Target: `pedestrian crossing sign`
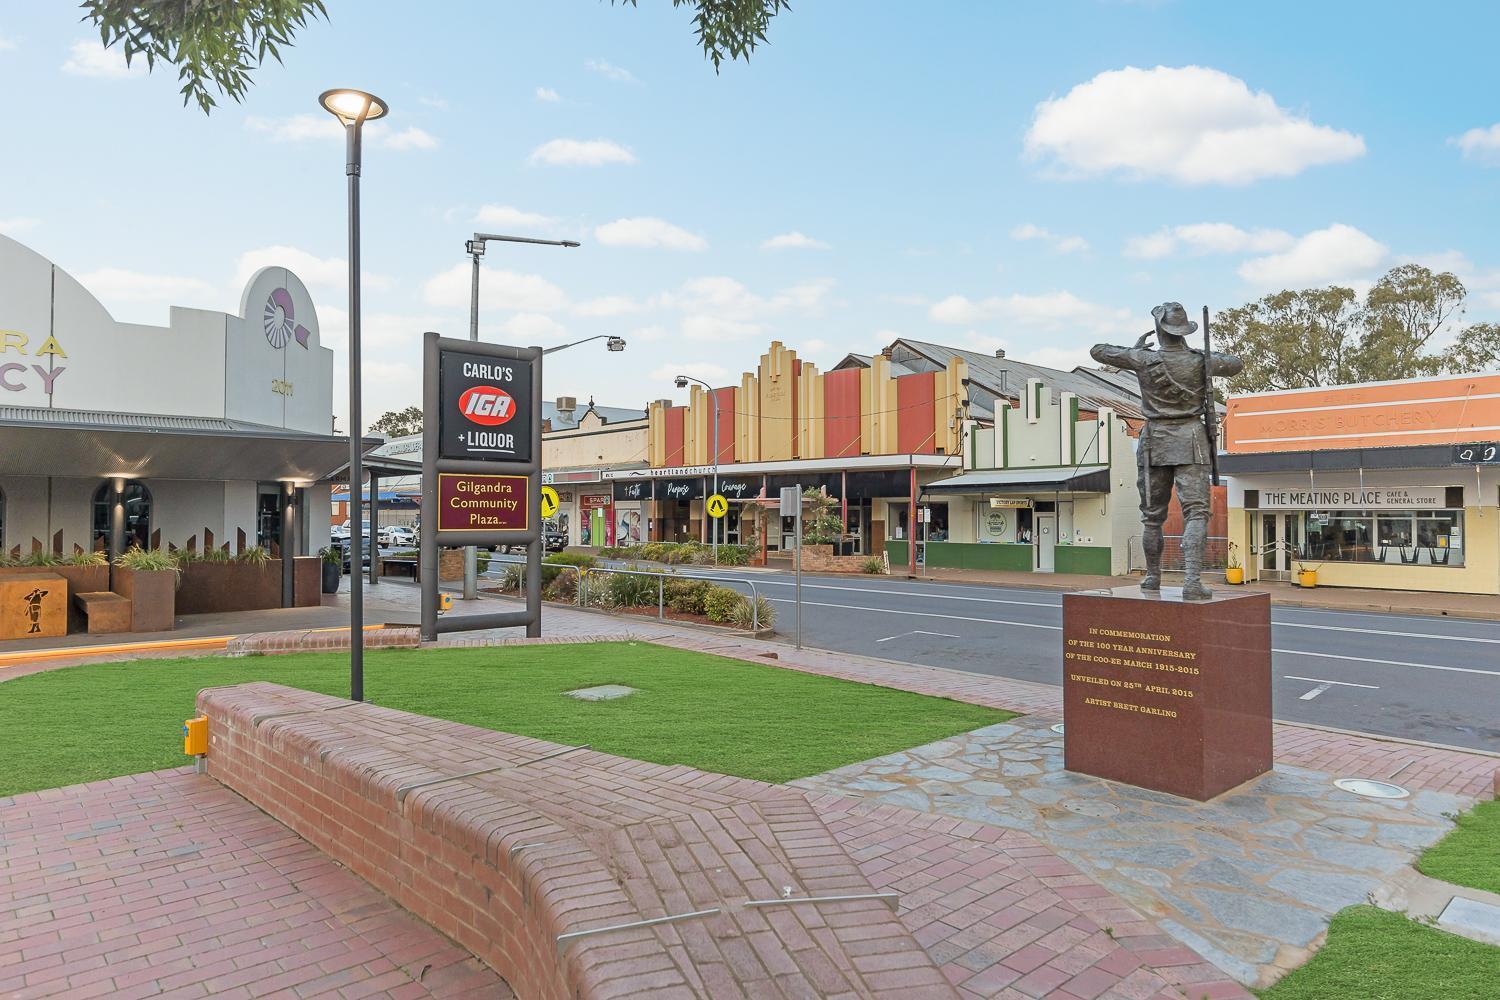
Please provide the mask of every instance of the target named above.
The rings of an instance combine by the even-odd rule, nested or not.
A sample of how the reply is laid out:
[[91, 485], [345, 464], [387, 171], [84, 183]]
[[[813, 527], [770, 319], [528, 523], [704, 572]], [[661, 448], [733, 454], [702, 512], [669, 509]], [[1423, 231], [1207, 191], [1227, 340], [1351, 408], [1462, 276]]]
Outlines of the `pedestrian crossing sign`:
[[728, 508], [728, 504], [726, 499], [723, 495], [715, 494], [708, 498], [707, 503], [707, 511], [710, 516], [716, 519], [722, 518], [727, 514]]
[[541, 489], [541, 514], [543, 518], [551, 518], [556, 514], [559, 506], [559, 496], [555, 488], [545, 484]]

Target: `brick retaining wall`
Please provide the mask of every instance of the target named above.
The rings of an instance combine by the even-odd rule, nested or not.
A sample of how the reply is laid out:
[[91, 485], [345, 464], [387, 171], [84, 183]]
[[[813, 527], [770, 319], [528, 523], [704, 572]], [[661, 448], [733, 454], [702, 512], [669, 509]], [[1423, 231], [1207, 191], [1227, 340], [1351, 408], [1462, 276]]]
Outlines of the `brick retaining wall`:
[[[788, 788], [581, 750], [542, 760], [563, 746], [259, 682], [199, 692], [199, 709], [210, 718], [209, 772], [477, 955], [527, 998], [760, 995], [953, 997], [952, 988], [901, 921], [879, 900], [748, 908], [747, 900], [776, 898], [870, 893], [870, 883], [803, 795]], [[560, 934], [712, 908], [718, 915], [580, 938], [558, 948]]]

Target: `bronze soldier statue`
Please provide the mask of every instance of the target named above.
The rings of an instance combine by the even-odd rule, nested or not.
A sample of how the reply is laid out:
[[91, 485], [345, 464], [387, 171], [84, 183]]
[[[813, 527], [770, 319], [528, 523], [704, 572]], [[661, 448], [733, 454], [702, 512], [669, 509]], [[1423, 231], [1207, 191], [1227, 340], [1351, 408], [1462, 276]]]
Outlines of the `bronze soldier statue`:
[[[1098, 344], [1090, 352], [1098, 363], [1137, 373], [1146, 421], [1138, 443], [1138, 474], [1147, 572], [1140, 585], [1142, 590], [1160, 591], [1163, 529], [1174, 483], [1184, 519], [1182, 542], [1184, 574], [1183, 599], [1206, 600], [1213, 594], [1201, 581], [1211, 499], [1211, 481], [1216, 482], [1216, 442], [1211, 432], [1216, 414], [1210, 378], [1239, 374], [1244, 364], [1236, 355], [1211, 353], [1205, 334], [1205, 350], [1189, 349], [1185, 339], [1199, 328], [1178, 302], [1168, 302], [1152, 309], [1156, 329], [1143, 335], [1132, 348]], [[1158, 349], [1149, 346], [1153, 334], [1160, 342]]]

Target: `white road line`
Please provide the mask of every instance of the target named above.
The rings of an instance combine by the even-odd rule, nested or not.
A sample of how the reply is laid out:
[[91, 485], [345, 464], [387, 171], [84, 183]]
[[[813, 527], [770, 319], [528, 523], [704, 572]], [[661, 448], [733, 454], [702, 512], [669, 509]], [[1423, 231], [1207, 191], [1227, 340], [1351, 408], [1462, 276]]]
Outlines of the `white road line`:
[[933, 632], [921, 630], [912, 630], [907, 632], [892, 636], [876, 640], [876, 642], [885, 642], [904, 637], [908, 635], [923, 635], [956, 638], [960, 637], [953, 634]]
[[[905, 597], [913, 597], [934, 600], [946, 600], [993, 604], [1042, 607], [1061, 610], [1061, 602], [1024, 601], [993, 598], [970, 597], [950, 594], [935, 594], [904, 590], [893, 590], [882, 588], [867, 588], [809, 584], [803, 583], [803, 590], [811, 589]], [[764, 582], [791, 587], [796, 585], [794, 581], [777, 581]], [[761, 585], [761, 581], [757, 581], [757, 586]]]
[[1380, 686], [1307, 677], [1295, 675], [1283, 675], [1285, 679], [1299, 680], [1328, 685], [1333, 685], [1354, 687], [1378, 690]]
[[1360, 628], [1355, 627], [1311, 624], [1307, 623], [1277, 622], [1273, 624], [1281, 627], [1350, 632], [1386, 636], [1495, 644], [1500, 644], [1500, 638], [1490, 638], [1418, 633]]
[[1299, 700], [1311, 700], [1330, 689], [1331, 685], [1327, 683], [1322, 683], [1300, 696]]
[[1286, 655], [1307, 656], [1362, 663], [1411, 667], [1441, 671], [1475, 674], [1500, 678], [1500, 671], [1490, 671], [1471, 668], [1377, 659], [1359, 656], [1353, 656], [1297, 650], [1273, 648], [1272, 652]]
[[[836, 604], [803, 601], [802, 606], [810, 607], [834, 608], [893, 615], [903, 615], [988, 624], [1008, 625], [1046, 630], [1061, 631], [1063, 626], [1003, 620], [996, 620], [973, 617], [883, 608], [875, 608]], [[794, 599], [767, 598], [773, 602], [792, 605], [796, 603]]]

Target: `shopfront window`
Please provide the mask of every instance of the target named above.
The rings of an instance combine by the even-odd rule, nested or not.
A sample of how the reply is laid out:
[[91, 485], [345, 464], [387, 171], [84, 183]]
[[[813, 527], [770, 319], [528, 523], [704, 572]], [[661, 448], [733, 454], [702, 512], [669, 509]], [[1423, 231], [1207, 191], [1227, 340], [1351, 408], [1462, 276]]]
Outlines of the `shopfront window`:
[[887, 503], [887, 526], [888, 538], [895, 540], [908, 539], [909, 503]]
[[[124, 550], [136, 546], [144, 549], [150, 547], [152, 507], [152, 498], [148, 489], [139, 481], [131, 481], [126, 484], [123, 496], [125, 515], [124, 535], [122, 543]], [[114, 497], [113, 483], [106, 481], [97, 489], [93, 499], [92, 531], [92, 546], [95, 550], [108, 548], [109, 542], [111, 507]]]
[[1463, 512], [1459, 510], [1429, 511], [1339, 511], [1305, 514], [1305, 531], [1301, 557], [1313, 561], [1358, 562], [1404, 565], [1464, 566]]

